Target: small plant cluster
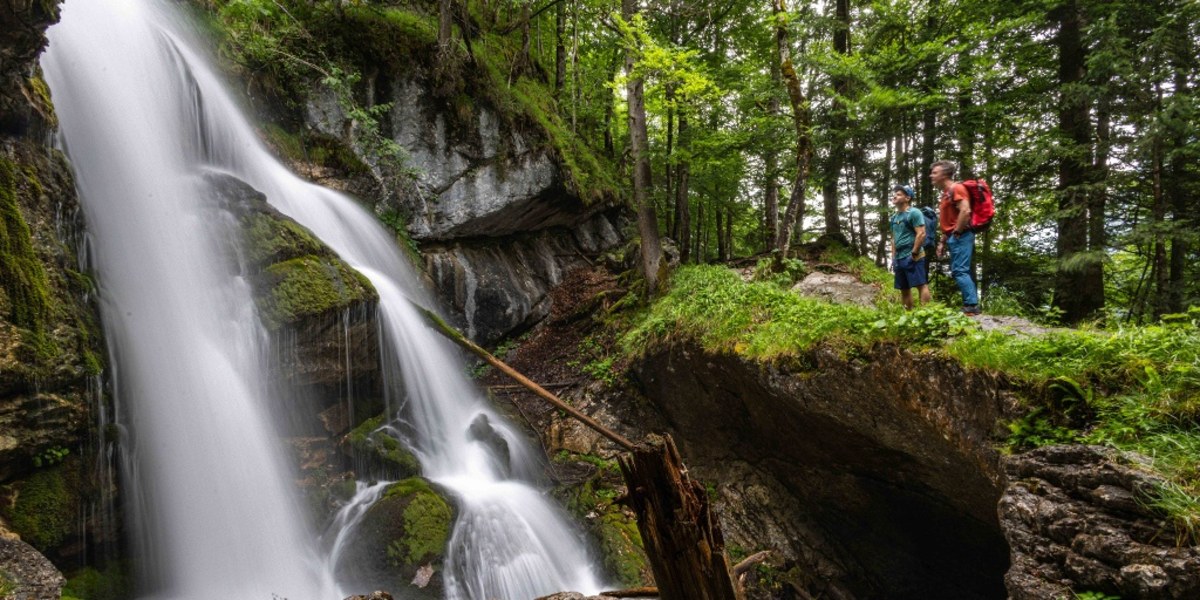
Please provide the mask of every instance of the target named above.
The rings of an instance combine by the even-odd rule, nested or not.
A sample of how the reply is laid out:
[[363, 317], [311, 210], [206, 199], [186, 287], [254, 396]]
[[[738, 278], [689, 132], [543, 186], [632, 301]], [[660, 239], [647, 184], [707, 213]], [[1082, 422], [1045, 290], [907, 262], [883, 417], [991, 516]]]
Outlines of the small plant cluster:
[[579, 344], [578, 351], [579, 359], [569, 361], [568, 366], [580, 369], [594, 380], [602, 382], [605, 386], [611, 386], [617, 383], [619, 376], [618, 369], [614, 367], [617, 356], [609, 352], [605, 346], [593, 337], [587, 337]]
[[66, 457], [70, 453], [70, 449], [60, 446], [54, 446], [41, 451], [32, 458], [33, 465], [37, 468], [49, 467], [61, 463]]
[[752, 280], [757, 281], [764, 281], [773, 283], [782, 288], [790, 288], [808, 274], [808, 268], [804, 261], [793, 258], [786, 258], [779, 260], [772, 258], [763, 258], [758, 261], [752, 273]]

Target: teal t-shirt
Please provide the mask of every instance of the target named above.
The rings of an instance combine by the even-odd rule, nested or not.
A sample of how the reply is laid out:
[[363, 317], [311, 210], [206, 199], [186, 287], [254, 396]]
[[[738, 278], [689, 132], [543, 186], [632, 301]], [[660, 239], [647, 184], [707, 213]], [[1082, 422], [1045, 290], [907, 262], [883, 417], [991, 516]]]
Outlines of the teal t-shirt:
[[[916, 234], [916, 227], [925, 227], [925, 220], [923, 214], [918, 208], [910, 207], [906, 212], [893, 214], [890, 220], [892, 235], [897, 251], [897, 256], [906, 257], [911, 253]], [[922, 253], [918, 249], [918, 259]]]

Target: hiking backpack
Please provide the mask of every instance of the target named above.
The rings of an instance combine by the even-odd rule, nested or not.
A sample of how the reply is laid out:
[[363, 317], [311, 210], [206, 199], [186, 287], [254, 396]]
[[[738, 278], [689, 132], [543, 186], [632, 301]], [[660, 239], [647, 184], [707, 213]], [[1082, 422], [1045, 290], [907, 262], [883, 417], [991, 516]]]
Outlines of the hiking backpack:
[[967, 180], [962, 182], [968, 193], [971, 210], [971, 221], [970, 226], [973, 231], [982, 231], [988, 228], [995, 214], [994, 200], [992, 191], [983, 178]]
[[938, 219], [938, 215], [934, 208], [928, 207], [920, 207], [919, 209], [924, 218], [925, 224], [926, 237], [923, 244], [923, 248], [928, 251], [933, 250], [936, 246], [939, 234]]

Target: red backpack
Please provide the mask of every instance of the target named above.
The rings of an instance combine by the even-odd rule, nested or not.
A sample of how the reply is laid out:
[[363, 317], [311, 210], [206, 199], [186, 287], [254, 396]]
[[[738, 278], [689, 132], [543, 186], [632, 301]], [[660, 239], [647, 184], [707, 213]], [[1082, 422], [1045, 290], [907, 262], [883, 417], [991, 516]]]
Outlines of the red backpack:
[[988, 228], [995, 214], [995, 208], [993, 194], [986, 181], [982, 178], [967, 180], [962, 182], [968, 193], [971, 210], [971, 229], [975, 231], [982, 231]]

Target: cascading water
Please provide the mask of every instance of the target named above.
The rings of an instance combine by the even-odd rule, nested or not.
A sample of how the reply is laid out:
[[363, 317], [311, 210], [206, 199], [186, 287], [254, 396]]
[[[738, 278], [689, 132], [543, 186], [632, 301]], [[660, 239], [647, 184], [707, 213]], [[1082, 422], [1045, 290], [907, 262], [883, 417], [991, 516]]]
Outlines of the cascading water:
[[447, 595], [454, 599], [525, 599], [560, 590], [596, 591], [600, 586], [579, 536], [543, 493], [532, 487], [537, 461], [522, 438], [489, 408], [466, 378], [454, 348], [430, 329], [410, 303], [432, 304], [390, 235], [372, 216], [348, 198], [296, 178], [269, 155], [201, 55], [193, 51], [170, 7], [145, 0], [72, 0], [64, 8], [62, 22], [50, 30], [51, 45], [44, 63], [85, 207], [101, 283], [104, 318], [116, 358], [115, 380], [133, 432], [130, 494], [140, 503], [138, 537], [151, 587], [164, 596], [199, 599], [283, 596], [300, 600], [336, 597], [330, 568], [314, 569], [313, 553], [289, 494], [268, 417], [263, 414], [262, 334], [245, 285], [229, 267], [229, 252], [220, 246], [233, 232], [209, 203], [200, 170], [223, 170], [260, 189], [274, 206], [307, 227], [368, 278], [378, 290], [385, 348], [385, 383], [396, 392], [389, 401], [428, 477], [458, 496], [459, 514], [445, 558]]

